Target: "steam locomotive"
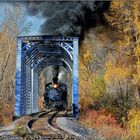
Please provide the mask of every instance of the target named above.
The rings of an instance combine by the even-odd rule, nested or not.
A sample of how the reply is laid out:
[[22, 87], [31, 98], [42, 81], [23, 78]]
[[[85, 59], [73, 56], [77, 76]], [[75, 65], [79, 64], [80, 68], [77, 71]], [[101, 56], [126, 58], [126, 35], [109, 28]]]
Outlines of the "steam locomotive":
[[51, 83], [46, 84], [45, 87], [44, 101], [43, 104], [44, 108], [49, 109], [61, 110], [65, 110], [67, 107], [68, 102], [67, 99], [67, 85], [64, 83], [58, 82], [58, 78], [56, 76], [54, 79], [53, 77], [53, 82]]

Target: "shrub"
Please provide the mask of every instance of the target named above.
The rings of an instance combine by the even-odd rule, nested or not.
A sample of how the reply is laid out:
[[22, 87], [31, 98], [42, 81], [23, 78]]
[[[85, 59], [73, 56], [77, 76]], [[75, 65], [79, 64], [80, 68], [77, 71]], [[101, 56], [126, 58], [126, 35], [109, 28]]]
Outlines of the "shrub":
[[105, 84], [103, 78], [99, 76], [100, 77], [96, 76], [93, 76], [95, 77], [91, 77], [91, 78], [88, 82], [88, 84], [85, 83], [84, 85], [81, 80], [80, 83], [80, 98], [79, 105], [80, 103], [80, 108], [84, 109], [83, 110], [90, 107], [91, 106], [93, 106], [93, 103], [97, 101], [98, 99], [102, 97], [105, 92]]
[[119, 139], [126, 137], [127, 131], [120, 126], [117, 122], [117, 120], [110, 114], [112, 113], [110, 113], [104, 109], [103, 109], [99, 111], [91, 110], [89, 110], [84, 113], [83, 114], [81, 117], [80, 122], [88, 127], [93, 128], [95, 128], [98, 132], [101, 135], [109, 140]]
[[16, 126], [13, 132], [14, 134], [28, 140], [30, 140], [34, 139], [38, 137], [38, 134], [33, 132], [31, 134], [23, 124], [22, 126], [18, 125], [19, 126]]
[[14, 130], [14, 134], [21, 137], [26, 137], [28, 134], [27, 130], [26, 130], [25, 126], [16, 126]]
[[86, 111], [85, 115], [84, 113], [83, 119], [85, 119], [84, 123], [85, 123], [90, 127], [97, 125], [97, 126], [102, 125], [107, 125], [112, 126], [116, 125], [114, 126], [118, 125], [116, 119], [111, 115], [112, 114], [107, 111], [108, 110], [103, 109], [99, 111], [91, 110]]

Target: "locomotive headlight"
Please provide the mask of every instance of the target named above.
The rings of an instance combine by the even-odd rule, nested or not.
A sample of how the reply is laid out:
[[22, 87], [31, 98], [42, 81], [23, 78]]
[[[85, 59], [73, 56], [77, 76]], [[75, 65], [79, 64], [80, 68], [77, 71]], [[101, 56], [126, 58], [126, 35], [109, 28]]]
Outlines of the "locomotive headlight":
[[54, 88], [58, 88], [58, 84], [54, 84], [53, 86]]

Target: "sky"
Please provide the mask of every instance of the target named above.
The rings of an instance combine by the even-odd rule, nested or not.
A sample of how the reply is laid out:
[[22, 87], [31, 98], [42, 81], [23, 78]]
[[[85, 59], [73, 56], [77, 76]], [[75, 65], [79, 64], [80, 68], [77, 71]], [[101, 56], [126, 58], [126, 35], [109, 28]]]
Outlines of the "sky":
[[[28, 16], [26, 13], [26, 18], [27, 22], [31, 22], [32, 24], [31, 29], [30, 27], [30, 32], [28, 32], [20, 35], [26, 35], [24, 36], [28, 35], [26, 36], [31, 35], [38, 35], [42, 34], [38, 31], [40, 31], [40, 25], [43, 23], [44, 19], [40, 17], [34, 16]], [[4, 7], [8, 4], [4, 2], [0, 2], [0, 21], [4, 16], [4, 12], [3, 14]], [[9, 3], [8, 6], [11, 6]]]
[[[40, 26], [44, 20], [38, 17], [34, 16], [27, 16], [27, 23], [28, 21], [33, 23], [32, 24], [29, 34], [28, 32], [28, 35], [37, 35], [42, 34], [38, 31], [40, 30]], [[27, 35], [25, 33], [22, 35]]]

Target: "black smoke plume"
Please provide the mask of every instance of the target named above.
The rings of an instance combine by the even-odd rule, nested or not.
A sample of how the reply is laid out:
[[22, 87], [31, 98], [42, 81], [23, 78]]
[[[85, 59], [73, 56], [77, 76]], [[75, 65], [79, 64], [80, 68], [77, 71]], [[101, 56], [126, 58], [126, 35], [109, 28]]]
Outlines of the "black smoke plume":
[[[90, 28], [102, 24], [106, 23], [105, 22], [103, 14], [108, 8], [109, 6], [109, 1], [100, 1], [91, 0], [87, 1], [57, 1], [37, 2], [26, 2], [24, 3], [26, 7], [27, 14], [31, 16], [41, 16], [45, 20], [43, 24], [42, 24], [40, 28], [40, 32], [43, 34], [53, 35], [76, 36], [83, 38], [83, 33]], [[58, 67], [52, 67], [51, 69], [53, 77], [61, 77]]]
[[104, 23], [103, 13], [108, 9], [109, 5], [109, 1], [95, 1], [89, 0], [91, 1], [57, 1], [37, 2], [27, 2], [25, 3], [28, 16], [29, 15], [34, 16], [38, 16], [38, 15], [42, 16], [45, 20], [45, 22], [41, 25], [40, 29], [41, 33], [45, 34], [54, 35], [72, 35], [81, 36], [85, 30], [89, 29], [91, 27], [95, 27], [96, 25]]

